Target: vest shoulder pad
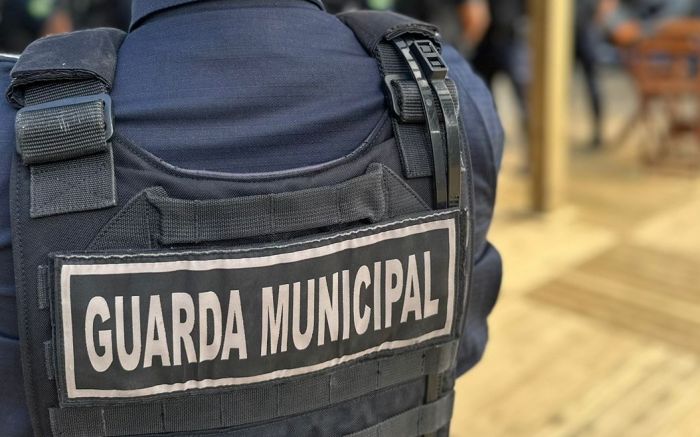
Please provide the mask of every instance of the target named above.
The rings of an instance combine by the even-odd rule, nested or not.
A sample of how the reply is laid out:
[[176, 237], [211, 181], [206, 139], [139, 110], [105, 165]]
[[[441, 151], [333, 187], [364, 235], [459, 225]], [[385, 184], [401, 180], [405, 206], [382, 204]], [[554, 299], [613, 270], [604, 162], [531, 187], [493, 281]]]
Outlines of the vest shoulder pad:
[[12, 104], [19, 106], [24, 106], [24, 92], [26, 88], [45, 82], [72, 80], [94, 79], [103, 83], [109, 91], [113, 81], [118, 49], [125, 35], [122, 30], [107, 28], [97, 28], [50, 36], [39, 39], [30, 44], [20, 56], [11, 72], [11, 83], [6, 92], [7, 99]]
[[431, 24], [423, 22], [407, 16], [387, 11], [351, 11], [343, 13], [337, 15], [338, 19], [346, 25], [353, 31], [360, 42], [370, 54], [374, 54], [379, 43], [384, 39], [391, 40], [409, 34], [415, 35], [433, 40], [437, 45], [439, 32], [437, 27]]

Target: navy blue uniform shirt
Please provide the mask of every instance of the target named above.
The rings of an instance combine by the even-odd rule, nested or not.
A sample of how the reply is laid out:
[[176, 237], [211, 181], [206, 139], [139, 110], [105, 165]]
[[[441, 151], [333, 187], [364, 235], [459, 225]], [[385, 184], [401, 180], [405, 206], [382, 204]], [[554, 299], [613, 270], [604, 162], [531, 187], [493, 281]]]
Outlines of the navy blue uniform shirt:
[[[232, 172], [270, 171], [315, 164], [341, 157], [359, 146], [386, 111], [377, 62], [363, 50], [352, 32], [333, 16], [325, 12], [319, 0], [230, 0], [226, 1], [158, 0], [135, 0], [131, 28], [120, 49], [112, 95], [118, 132], [176, 167]], [[491, 96], [463, 59], [449, 46], [443, 51], [452, 77], [459, 88], [461, 108], [471, 149], [476, 195], [476, 265], [467, 332], [460, 353], [460, 372], [466, 371], [481, 357], [487, 336], [485, 320], [493, 305], [500, 284], [501, 264], [497, 253], [486, 241], [486, 233], [492, 216], [496, 182], [504, 138]], [[12, 261], [9, 207], [9, 183], [11, 160], [15, 152], [14, 127], [15, 109], [5, 102], [0, 102], [0, 295], [0, 435], [25, 435], [31, 432], [23, 394]], [[0, 57], [0, 89], [6, 90], [14, 60]]]

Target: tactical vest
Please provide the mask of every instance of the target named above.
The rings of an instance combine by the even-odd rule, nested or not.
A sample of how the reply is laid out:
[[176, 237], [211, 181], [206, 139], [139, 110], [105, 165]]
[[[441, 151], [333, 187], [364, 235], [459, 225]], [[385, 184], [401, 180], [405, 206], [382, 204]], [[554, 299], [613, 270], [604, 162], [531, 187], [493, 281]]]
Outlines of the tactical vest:
[[24, 381], [33, 427], [37, 436], [196, 435], [298, 435], [413, 436], [447, 432], [452, 411], [456, 349], [465, 321], [471, 272], [472, 190], [469, 151], [459, 112], [457, 92], [441, 56], [436, 28], [392, 13], [355, 12], [339, 16], [380, 66], [387, 98], [387, 116], [361, 146], [348, 156], [319, 165], [264, 174], [228, 174], [180, 169], [165, 163], [115, 131], [109, 94], [123, 32], [100, 28], [40, 39], [28, 47], [16, 63], [7, 96], [19, 109], [16, 118], [17, 151], [12, 169], [11, 206], [14, 259]]

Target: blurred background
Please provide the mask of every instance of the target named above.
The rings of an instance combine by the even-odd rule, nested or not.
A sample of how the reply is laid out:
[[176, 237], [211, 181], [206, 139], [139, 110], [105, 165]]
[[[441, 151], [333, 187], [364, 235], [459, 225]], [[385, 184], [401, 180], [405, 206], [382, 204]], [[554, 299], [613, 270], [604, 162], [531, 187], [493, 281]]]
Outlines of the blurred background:
[[[456, 436], [700, 436], [700, 0], [373, 0], [359, 1], [325, 0], [331, 13], [353, 8], [392, 9], [440, 25], [444, 38], [457, 47], [492, 89], [508, 139], [499, 184], [496, 212], [490, 237], [504, 257], [505, 277], [500, 299], [491, 318], [491, 342], [481, 363], [457, 382], [458, 395], [452, 432]], [[27, 43], [43, 34], [96, 26], [128, 27], [130, 2], [122, 0], [0, 0], [0, 52], [20, 52]]]

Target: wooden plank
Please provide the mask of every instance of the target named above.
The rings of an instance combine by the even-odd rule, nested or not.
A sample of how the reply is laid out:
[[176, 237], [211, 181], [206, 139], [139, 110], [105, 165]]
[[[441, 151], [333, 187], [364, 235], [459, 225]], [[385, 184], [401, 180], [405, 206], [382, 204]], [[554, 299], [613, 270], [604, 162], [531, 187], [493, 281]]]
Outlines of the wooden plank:
[[696, 258], [679, 256], [634, 246], [623, 246], [593, 260], [529, 294], [534, 299], [571, 310], [577, 313], [629, 329], [637, 333], [700, 353], [700, 294], [698, 286], [700, 282], [700, 272]]
[[650, 373], [662, 368], [669, 356], [660, 348], [646, 348], [629, 356], [624, 364], [615, 368], [601, 379], [596, 381], [592, 380], [588, 390], [581, 396], [571, 402], [562, 405], [551, 414], [555, 419], [547, 422], [537, 435], [541, 437], [553, 437], [565, 435], [577, 435], [596, 434], [592, 428], [596, 427], [597, 421], [609, 411], [614, 410], [614, 406], [648, 378]]
[[656, 436], [664, 421], [664, 416], [676, 408], [675, 403], [678, 397], [682, 395], [688, 379], [697, 372], [698, 368], [694, 360], [686, 359], [675, 359], [667, 356], [663, 364], [651, 370], [627, 393], [616, 401], [593, 422], [595, 434], [603, 436]]
[[[608, 383], [608, 375], [613, 374], [619, 369], [631, 367], [630, 362], [639, 353], [641, 346], [639, 342], [621, 337], [610, 338], [607, 330], [586, 325], [585, 320], [568, 317], [563, 313], [549, 313], [530, 305], [530, 310], [519, 326], [514, 326], [506, 332], [494, 332], [493, 340], [501, 343], [498, 351], [491, 351], [485, 362], [473, 373], [459, 381], [456, 411], [452, 435], [457, 437], [477, 435], [494, 436], [534, 436], [549, 423], [559, 421], [559, 412], [564, 406], [572, 404], [584, 396], [594, 382]], [[648, 360], [660, 361], [664, 359], [657, 353]], [[519, 353], [512, 353], [509, 349], [517, 349]]]

